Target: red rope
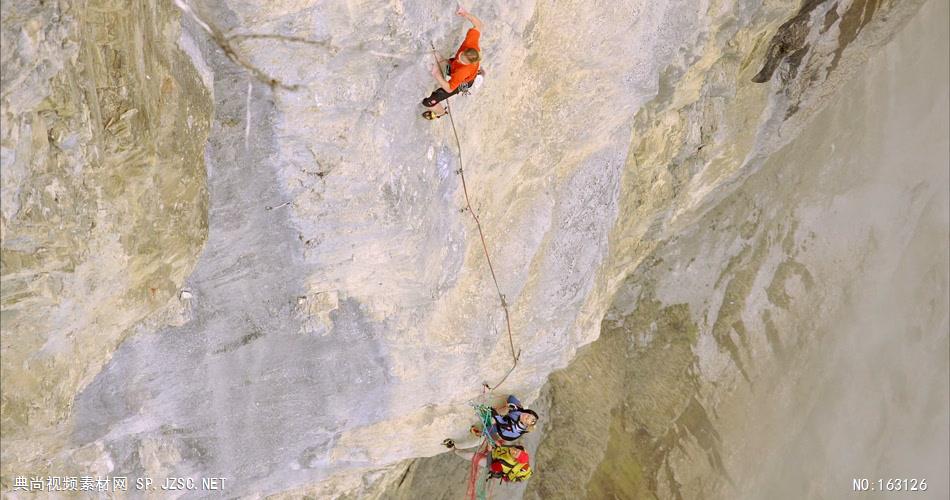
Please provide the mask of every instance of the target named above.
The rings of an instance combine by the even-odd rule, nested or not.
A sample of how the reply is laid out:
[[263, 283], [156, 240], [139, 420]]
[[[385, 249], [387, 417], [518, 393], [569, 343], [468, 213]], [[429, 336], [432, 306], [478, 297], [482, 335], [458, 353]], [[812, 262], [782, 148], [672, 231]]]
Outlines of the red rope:
[[471, 204], [464, 173], [462, 153], [460, 141], [456, 126], [447, 99], [446, 101], [446, 112], [449, 116], [455, 138], [457, 145], [459, 160], [459, 167], [458, 172], [461, 179], [467, 210], [475, 221], [482, 245], [485, 258], [504, 313], [509, 344], [513, 363], [511, 367], [505, 374], [500, 381], [493, 386], [489, 386], [489, 390], [494, 390], [502, 384], [514, 370], [518, 363], [520, 356], [520, 351], [516, 352], [514, 344], [509, 312], [506, 300], [500, 289], [490, 256], [487, 244], [480, 221]]
[[466, 498], [469, 500], [475, 500], [477, 491], [477, 482], [480, 474], [479, 473], [480, 464], [481, 460], [487, 457], [488, 449], [487, 441], [483, 440], [474, 454], [471, 461], [470, 474]]
[[[486, 386], [492, 391], [501, 385], [516, 368], [520, 357], [520, 350], [516, 352], [514, 344], [509, 311], [505, 298], [500, 289], [490, 256], [487, 244], [480, 221], [471, 204], [464, 173], [462, 152], [460, 140], [453, 116], [450, 111], [449, 100], [445, 100], [446, 112], [449, 116], [457, 146], [459, 161], [459, 167], [458, 172], [461, 178], [467, 209], [475, 221], [482, 245], [484, 254], [504, 313], [507, 333], [513, 364], [495, 386]], [[441, 66], [434, 45], [429, 41], [437, 65]]]

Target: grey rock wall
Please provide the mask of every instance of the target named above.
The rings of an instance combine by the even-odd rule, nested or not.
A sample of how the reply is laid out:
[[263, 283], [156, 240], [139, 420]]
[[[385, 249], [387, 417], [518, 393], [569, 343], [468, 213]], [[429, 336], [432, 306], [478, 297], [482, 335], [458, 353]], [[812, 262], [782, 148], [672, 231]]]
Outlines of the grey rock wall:
[[108, 468], [99, 462], [90, 470], [67, 458], [78, 446], [69, 439], [76, 394], [97, 375], [123, 341], [138, 330], [151, 330], [163, 324], [184, 322], [188, 313], [177, 297], [183, 280], [193, 269], [209, 229], [204, 149], [211, 118], [211, 96], [189, 57], [179, 48], [180, 26], [177, 11], [162, 2], [4, 2], [2, 29], [2, 207], [2, 374], [3, 486], [9, 486], [12, 473], [100, 472]]
[[[672, 224], [676, 231], [656, 231], [658, 243], [620, 286], [604, 319], [599, 339], [582, 349], [567, 368], [553, 373], [533, 406], [543, 414], [541, 434], [526, 441], [538, 470], [526, 487], [494, 486], [495, 498], [806, 498], [849, 489], [850, 474], [884, 474], [896, 470], [931, 479], [930, 494], [941, 495], [947, 487], [939, 470], [944, 466], [947, 410], [946, 309], [935, 305], [947, 302], [947, 230], [939, 221], [947, 218], [946, 47], [930, 41], [946, 39], [945, 6], [928, 4], [921, 10], [885, 10], [879, 19], [867, 18], [865, 37], [840, 39], [832, 26], [812, 26], [811, 52], [796, 63], [796, 74], [828, 77], [805, 85], [794, 76], [774, 78], [773, 122], [758, 131], [764, 135], [778, 132], [768, 151], [749, 155], [749, 168], [735, 180], [736, 188], [712, 193], [705, 207]], [[449, 454], [410, 461], [377, 483], [380, 498], [411, 498], [420, 494], [449, 499], [464, 492], [469, 464]], [[659, 99], [645, 123], [665, 123], [663, 114], [684, 112]], [[696, 163], [705, 146], [680, 155], [669, 165], [678, 168]], [[708, 107], [716, 94], [701, 91], [697, 107]], [[801, 102], [821, 103], [819, 108], [787, 113]], [[928, 368], [920, 370], [902, 364], [912, 358]], [[827, 71], [839, 51], [845, 63]], [[748, 73], [740, 72], [733, 84], [741, 88]], [[648, 133], [633, 134], [635, 144]], [[831, 17], [818, 10], [817, 21]]]
[[[418, 101], [431, 91], [429, 42], [448, 56], [466, 29], [451, 5], [400, 2], [177, 2], [3, 3], [3, 488], [18, 474], [95, 474], [136, 477], [225, 477], [229, 496], [455, 498], [464, 490], [465, 462], [441, 453], [441, 439], [465, 435], [482, 382], [497, 382], [511, 366], [504, 318], [460, 184], [458, 149], [448, 120], [422, 121]], [[785, 352], [804, 309], [825, 302], [825, 319], [840, 305], [838, 274], [822, 274], [844, 251], [805, 252], [831, 230], [798, 212], [814, 197], [849, 189], [848, 179], [808, 186], [808, 173], [834, 172], [834, 156], [818, 156], [805, 168], [788, 158], [787, 150], [825, 147], [806, 133], [865, 63], [924, 2], [647, 2], [484, 3], [471, 7], [487, 24], [482, 42], [488, 79], [476, 94], [451, 101], [468, 184], [511, 316], [520, 363], [498, 392], [515, 392], [544, 411], [543, 428], [529, 440], [540, 475], [527, 486], [497, 494], [534, 497], [724, 495], [723, 480], [738, 463], [725, 447], [735, 423], [716, 416], [745, 386], [774, 373], [765, 348]], [[583, 463], [568, 452], [580, 444], [601, 454]], [[772, 79], [754, 84], [764, 67]], [[786, 190], [773, 183], [788, 174]]]

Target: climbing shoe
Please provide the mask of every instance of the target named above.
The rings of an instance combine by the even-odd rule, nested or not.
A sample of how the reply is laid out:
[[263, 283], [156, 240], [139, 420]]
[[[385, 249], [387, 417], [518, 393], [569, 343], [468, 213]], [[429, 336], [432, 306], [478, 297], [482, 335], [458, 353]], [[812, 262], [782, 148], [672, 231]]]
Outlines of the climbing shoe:
[[434, 120], [444, 116], [445, 113], [441, 114], [437, 114], [436, 115], [434, 111], [429, 110], [422, 113], [422, 117], [428, 120]]
[[454, 440], [450, 439], [447, 439], [443, 440], [442, 445], [449, 449], [453, 449], [455, 446]]

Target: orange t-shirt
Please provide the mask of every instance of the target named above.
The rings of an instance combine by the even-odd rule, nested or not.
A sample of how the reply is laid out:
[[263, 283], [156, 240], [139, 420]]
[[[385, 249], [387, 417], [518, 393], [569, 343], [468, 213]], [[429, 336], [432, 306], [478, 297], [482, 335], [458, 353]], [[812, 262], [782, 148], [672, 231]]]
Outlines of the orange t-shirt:
[[458, 59], [462, 52], [470, 48], [479, 50], [478, 44], [480, 33], [476, 28], [470, 28], [467, 33], [465, 39], [456, 53], [455, 58], [451, 61], [450, 68], [450, 77], [448, 81], [449, 85], [453, 91], [462, 83], [472, 81], [476, 77], [479, 67], [479, 63], [469, 64], [462, 64]]

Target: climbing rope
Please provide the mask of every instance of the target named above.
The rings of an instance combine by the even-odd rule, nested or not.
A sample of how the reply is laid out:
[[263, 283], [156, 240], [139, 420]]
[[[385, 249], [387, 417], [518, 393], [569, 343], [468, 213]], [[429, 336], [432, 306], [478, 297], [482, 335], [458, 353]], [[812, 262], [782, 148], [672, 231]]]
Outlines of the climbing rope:
[[[517, 366], [522, 351], [515, 349], [508, 306], [506, 299], [500, 288], [493, 266], [484, 233], [479, 218], [471, 204], [464, 173], [462, 148], [457, 128], [449, 103], [449, 99], [445, 99], [445, 104], [457, 146], [459, 165], [457, 172], [461, 179], [466, 205], [466, 209], [471, 215], [476, 225], [480, 238], [484, 255], [504, 314], [507, 333], [512, 361], [512, 365], [504, 375], [501, 380], [492, 386], [486, 383], [486, 387], [492, 392], [504, 382]], [[436, 63], [440, 64], [434, 45], [430, 41]]]
[[488, 386], [489, 390], [494, 390], [502, 384], [516, 367], [520, 357], [520, 349], [517, 353], [514, 345], [508, 305], [504, 295], [501, 291], [493, 266], [484, 233], [478, 216], [472, 207], [464, 173], [462, 149], [459, 136], [452, 112], [447, 99], [445, 102], [446, 106], [446, 112], [449, 116], [457, 146], [459, 161], [459, 167], [457, 171], [460, 176], [467, 209], [475, 222], [480, 238], [485, 258], [504, 314], [508, 339], [513, 363], [511, 367], [505, 374], [500, 381], [493, 386]]
[[479, 417], [482, 429], [482, 435], [492, 447], [498, 446], [499, 443], [491, 436], [490, 430], [493, 426], [492, 417], [492, 408], [485, 404], [470, 403], [475, 410]]
[[[466, 495], [466, 500], [487, 500], [487, 495], [485, 484], [488, 479], [488, 457], [490, 453], [487, 442], [483, 440], [472, 457], [468, 485]], [[484, 461], [484, 467], [481, 462]]]
[[[492, 426], [492, 409], [488, 404], [469, 402], [478, 415], [481, 426], [481, 434], [483, 438], [479, 444], [472, 458], [466, 499], [471, 500], [485, 500], [490, 497], [490, 493], [487, 489], [490, 451], [499, 444], [492, 436], [490, 430]], [[484, 459], [484, 466], [480, 467], [480, 462]]]

